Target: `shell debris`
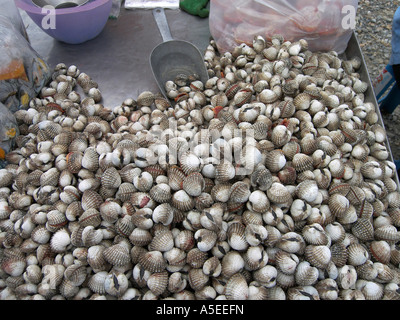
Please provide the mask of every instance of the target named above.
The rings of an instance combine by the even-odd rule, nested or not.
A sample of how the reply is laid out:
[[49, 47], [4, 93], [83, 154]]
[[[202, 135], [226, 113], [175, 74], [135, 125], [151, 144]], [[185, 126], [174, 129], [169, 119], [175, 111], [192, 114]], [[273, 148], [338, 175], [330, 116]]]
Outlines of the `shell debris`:
[[[343, 299], [398, 299], [400, 251], [399, 187], [396, 182], [396, 167], [389, 157], [384, 127], [376, 123], [378, 116], [373, 103], [365, 100], [365, 90], [371, 90], [358, 73], [359, 65], [343, 60], [334, 52], [310, 52], [304, 40], [292, 43], [277, 35], [270, 40], [257, 35], [252, 44], [240, 44], [231, 52], [220, 54], [211, 40], [203, 57], [210, 78], [203, 84], [197, 75], [180, 75], [166, 82], [165, 88], [174, 105], [157, 93], [143, 91], [136, 100], [128, 98], [113, 108], [102, 105], [101, 89], [93, 79], [75, 66], [57, 65], [50, 83], [27, 107], [15, 113], [20, 132], [13, 150], [6, 155], [7, 164], [0, 172], [0, 299], [64, 300], [75, 299], [298, 299], [328, 300]], [[76, 85], [83, 87], [84, 95], [76, 93]]]

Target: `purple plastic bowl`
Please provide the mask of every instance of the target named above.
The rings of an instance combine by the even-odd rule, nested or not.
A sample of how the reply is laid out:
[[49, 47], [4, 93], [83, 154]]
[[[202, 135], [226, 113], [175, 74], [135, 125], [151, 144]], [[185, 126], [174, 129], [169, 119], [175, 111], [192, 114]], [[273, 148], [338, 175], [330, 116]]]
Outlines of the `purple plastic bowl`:
[[79, 44], [94, 38], [102, 31], [108, 19], [112, 5], [112, 0], [91, 0], [87, 3], [81, 6], [59, 9], [55, 9], [55, 28], [44, 29], [41, 23], [50, 21], [49, 12], [48, 10], [37, 7], [31, 0], [16, 0], [15, 2], [18, 7], [25, 11], [34, 22], [45, 32], [52, 37], [60, 41], [71, 44]]

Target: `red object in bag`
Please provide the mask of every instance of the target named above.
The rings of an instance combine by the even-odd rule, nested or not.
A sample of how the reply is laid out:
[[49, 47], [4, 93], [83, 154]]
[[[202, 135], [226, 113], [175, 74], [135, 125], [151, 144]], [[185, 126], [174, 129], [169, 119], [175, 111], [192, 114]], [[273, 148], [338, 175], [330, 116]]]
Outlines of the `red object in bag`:
[[335, 51], [342, 54], [346, 48], [352, 33], [352, 29], [348, 28], [342, 23], [346, 13], [342, 13], [344, 6], [352, 6], [356, 12], [358, 5], [358, 0], [297, 0], [293, 1], [283, 0], [233, 0], [229, 1], [221, 0], [211, 0], [209, 21], [210, 31], [220, 52], [232, 51], [234, 47], [241, 43], [251, 44], [255, 36], [260, 35], [268, 40], [274, 35], [279, 34], [289, 41], [304, 39], [308, 41], [309, 49], [313, 51]]

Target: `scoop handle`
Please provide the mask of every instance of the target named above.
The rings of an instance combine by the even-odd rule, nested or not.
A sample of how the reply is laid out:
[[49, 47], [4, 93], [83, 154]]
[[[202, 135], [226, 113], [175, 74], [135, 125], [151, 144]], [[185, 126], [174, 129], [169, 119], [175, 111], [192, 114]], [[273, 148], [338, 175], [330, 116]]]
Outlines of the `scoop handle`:
[[166, 17], [164, 8], [157, 8], [153, 9], [153, 15], [154, 17], [159, 30], [164, 42], [168, 41], [173, 40]]

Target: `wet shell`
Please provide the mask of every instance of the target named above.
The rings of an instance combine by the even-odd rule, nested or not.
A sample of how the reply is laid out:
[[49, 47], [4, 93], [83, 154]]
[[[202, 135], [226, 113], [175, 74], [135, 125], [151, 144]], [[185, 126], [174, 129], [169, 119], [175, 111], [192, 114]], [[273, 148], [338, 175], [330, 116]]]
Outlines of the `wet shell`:
[[139, 262], [142, 267], [146, 270], [150, 271], [151, 272], [160, 272], [164, 270], [166, 266], [166, 263], [164, 258], [161, 252], [159, 251], [148, 251], [140, 256], [139, 258]]
[[290, 130], [284, 125], [278, 125], [272, 130], [271, 135], [271, 140], [277, 148], [281, 147], [288, 143], [291, 138], [292, 134]]
[[340, 217], [344, 215], [348, 209], [350, 205], [349, 200], [344, 196], [338, 193], [331, 195], [329, 199], [329, 208], [332, 214], [338, 217]]
[[307, 261], [303, 261], [298, 264], [295, 274], [295, 280], [297, 285], [304, 286], [309, 286], [313, 285], [317, 282], [319, 274], [319, 272], [317, 268], [310, 265], [311, 264]]
[[343, 267], [347, 262], [348, 254], [347, 248], [343, 242], [337, 242], [330, 247], [331, 253], [331, 261], [339, 268]]
[[69, 233], [66, 229], [60, 229], [55, 232], [52, 236], [50, 240], [50, 245], [53, 251], [59, 253], [57, 252], [62, 252], [66, 250], [66, 248], [70, 245], [71, 241], [71, 237]]
[[266, 154], [265, 165], [268, 170], [273, 173], [275, 173], [281, 170], [286, 164], [286, 159], [284, 154], [282, 150], [278, 149], [276, 149]]
[[396, 227], [392, 225], [386, 225], [379, 227], [374, 230], [374, 235], [376, 240], [395, 241], [399, 241], [400, 239], [400, 232], [398, 232]]
[[305, 250], [304, 254], [306, 259], [311, 265], [316, 267], [318, 268], [325, 269], [331, 259], [331, 252], [329, 248], [329, 247], [322, 245], [308, 245], [305, 249]]
[[78, 151], [76, 152], [71, 152], [67, 154], [66, 159], [67, 165], [67, 169], [72, 173], [78, 173], [82, 166], [83, 153]]
[[250, 176], [251, 185], [261, 191], [265, 191], [271, 187], [272, 183], [272, 175], [270, 171], [265, 167], [263, 165], [259, 165]]
[[280, 250], [275, 253], [275, 259], [276, 267], [282, 272], [289, 275], [293, 275], [294, 274], [299, 263], [300, 262], [298, 256], [294, 254], [289, 253], [283, 250]]
[[191, 288], [196, 291], [200, 290], [206, 286], [209, 281], [209, 276], [205, 274], [204, 273], [202, 269], [203, 268], [193, 268], [189, 270], [188, 277], [188, 281]]
[[179, 210], [186, 211], [188, 211], [194, 208], [194, 202], [193, 198], [189, 195], [184, 190], [180, 190], [175, 192], [172, 196], [171, 203], [173, 206]]
[[230, 162], [222, 162], [215, 167], [215, 179], [218, 181], [225, 182], [230, 180], [234, 178], [236, 173], [235, 168]]
[[317, 245], [326, 245], [328, 244], [330, 240], [329, 236], [321, 225], [317, 223], [312, 223], [314, 224], [306, 225], [302, 230], [302, 235], [304, 239], [308, 244]]
[[369, 254], [366, 248], [362, 245], [358, 243], [352, 243], [348, 248], [348, 259], [347, 263], [353, 266], [357, 266], [361, 265], [365, 263], [369, 257]]
[[162, 294], [166, 289], [168, 285], [168, 272], [164, 271], [162, 272], [155, 272], [151, 274], [147, 280], [147, 285], [154, 295], [158, 296]]
[[83, 210], [87, 210], [91, 208], [93, 208], [98, 209], [103, 202], [103, 198], [95, 191], [91, 190], [85, 190], [82, 195], [81, 200], [81, 205]]
[[374, 239], [374, 228], [370, 218], [359, 218], [352, 226], [351, 230], [353, 234], [354, 235], [359, 239], [362, 241], [370, 241]]
[[115, 244], [105, 249], [103, 252], [104, 257], [107, 262], [114, 266], [120, 267], [125, 266], [130, 263], [131, 259], [129, 250], [124, 246], [119, 244]]
[[182, 183], [182, 189], [189, 195], [193, 197], [201, 196], [199, 195], [204, 191], [205, 185], [205, 181], [202, 175], [198, 172], [194, 172], [192, 173], [191, 173], [185, 177]]
[[369, 252], [372, 258], [377, 261], [387, 265], [389, 264], [391, 257], [391, 250], [390, 245], [385, 241], [382, 240], [378, 241], [372, 241], [369, 245]]
[[221, 275], [226, 278], [229, 278], [233, 275], [239, 272], [243, 269], [245, 265], [245, 261], [242, 256], [238, 252], [234, 251], [228, 251], [223, 257], [221, 261]]
[[169, 230], [163, 230], [154, 235], [154, 236], [148, 247], [150, 251], [156, 251], [165, 252], [171, 250], [174, 246], [174, 240], [172, 232]]
[[275, 181], [267, 191], [267, 195], [270, 201], [276, 204], [281, 204], [288, 203], [292, 198], [292, 196], [285, 186], [283, 184], [276, 182]]
[[186, 175], [184, 173], [180, 167], [174, 165], [170, 167], [169, 167], [167, 172], [168, 178], [168, 183], [172, 190], [180, 190], [182, 185], [182, 183]]
[[249, 295], [249, 288], [247, 282], [245, 278], [242, 274], [238, 273], [232, 276], [227, 282], [225, 295], [228, 300], [247, 300]]
[[313, 162], [313, 158], [310, 156], [303, 153], [296, 153], [293, 157], [292, 164], [296, 171], [297, 172], [302, 172], [308, 170], [312, 170], [314, 169]]
[[115, 167], [108, 167], [103, 173], [101, 177], [101, 182], [103, 187], [108, 188], [114, 189], [118, 188], [121, 184], [122, 180], [120, 175]]

